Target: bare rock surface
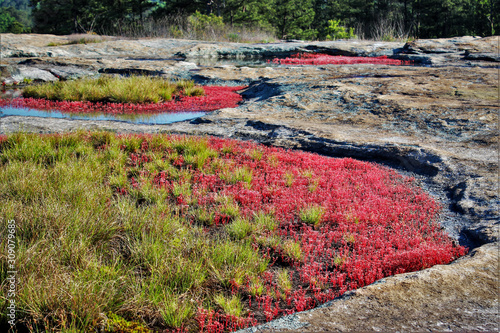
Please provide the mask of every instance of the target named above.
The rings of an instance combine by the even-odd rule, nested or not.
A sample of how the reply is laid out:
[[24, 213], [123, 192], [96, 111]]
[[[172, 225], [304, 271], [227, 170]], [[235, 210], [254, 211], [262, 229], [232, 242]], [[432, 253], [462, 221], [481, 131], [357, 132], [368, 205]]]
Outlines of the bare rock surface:
[[465, 51], [477, 53], [498, 53], [499, 49], [498, 36], [494, 36], [481, 38], [481, 37], [464, 36], [464, 37], [447, 38], [437, 39], [417, 40], [407, 43], [404, 48], [407, 51], [411, 53], [450, 53], [465, 52]]
[[[314, 152], [333, 157], [349, 157], [381, 163], [418, 178], [425, 189], [442, 202], [444, 208], [440, 222], [450, 236], [474, 251], [450, 265], [437, 266], [418, 272], [390, 277], [349, 293], [317, 309], [287, 317], [249, 331], [349, 332], [370, 331], [393, 332], [497, 332], [500, 328], [498, 307], [499, 267], [499, 108], [498, 63], [480, 54], [498, 55], [498, 36], [486, 38], [465, 37], [442, 40], [420, 40], [407, 44], [364, 42], [290, 43], [253, 45], [155, 39], [133, 40], [111, 40], [90, 45], [70, 45], [47, 47], [49, 43], [64, 42], [64, 36], [22, 35], [2, 35], [0, 71], [3, 81], [24, 68], [43, 71], [64, 78], [112, 73], [119, 74], [144, 73], [172, 77], [190, 78], [202, 84], [248, 85], [241, 93], [245, 99], [238, 108], [220, 110], [194, 120], [166, 125], [141, 125], [122, 122], [61, 119], [10, 116], [0, 118], [0, 134], [22, 130], [39, 133], [53, 133], [85, 129], [101, 129], [123, 133], [175, 133], [207, 135], [253, 140], [269, 145]], [[285, 55], [299, 50], [326, 52], [332, 54], [378, 55], [384, 54], [425, 59], [436, 66], [385, 66], [381, 65], [317, 66], [243, 66], [232, 63], [220, 63], [220, 58], [252, 58]], [[210, 66], [211, 56], [218, 61]]]
[[474, 61], [481, 60], [495, 62], [500, 62], [499, 51], [500, 45], [499, 40], [499, 36], [494, 36], [482, 38], [478, 37], [466, 36], [462, 37], [424, 40], [416, 40], [405, 44], [401, 53], [408, 55], [408, 59], [410, 59], [436, 65], [447, 65], [451, 62], [459, 60], [470, 60]]
[[58, 78], [49, 71], [44, 70], [37, 68], [31, 67], [21, 66], [16, 69], [17, 70], [13, 73], [12, 78], [17, 82], [21, 82], [26, 79], [30, 80], [47, 82], [48, 81], [58, 81]]

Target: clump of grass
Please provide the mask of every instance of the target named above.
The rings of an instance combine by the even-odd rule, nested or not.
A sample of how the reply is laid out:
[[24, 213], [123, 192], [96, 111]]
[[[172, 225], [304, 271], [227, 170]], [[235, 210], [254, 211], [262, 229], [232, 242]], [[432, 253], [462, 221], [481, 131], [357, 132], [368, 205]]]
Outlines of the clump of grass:
[[260, 278], [256, 277], [252, 278], [251, 277], [250, 282], [248, 288], [250, 295], [255, 296], [261, 296], [264, 290], [264, 285]]
[[255, 161], [260, 161], [262, 159], [263, 155], [262, 151], [261, 151], [257, 149], [253, 149], [249, 152], [249, 156]]
[[235, 202], [233, 197], [224, 195], [218, 198], [219, 205], [218, 209], [220, 213], [221, 214], [229, 217], [230, 218], [235, 218], [239, 216], [240, 212], [239, 205]]
[[194, 313], [194, 305], [187, 301], [180, 299], [177, 293], [166, 294], [160, 311], [163, 319], [165, 323], [168, 327], [181, 328], [185, 324], [186, 320], [192, 317]]
[[68, 37], [66, 42], [51, 42], [46, 45], [50, 47], [56, 46], [73, 45], [79, 44], [100, 43], [111, 40], [112, 38], [113, 37], [105, 36], [100, 36], [96, 34], [73, 34], [69, 36]]
[[226, 227], [228, 234], [232, 237], [239, 240], [243, 239], [249, 235], [252, 231], [252, 226], [248, 220], [243, 218], [238, 218]]
[[295, 261], [301, 261], [303, 256], [302, 255], [302, 249], [300, 244], [299, 243], [292, 240], [288, 240], [284, 242], [283, 247], [283, 253], [288, 257], [294, 260]]
[[292, 171], [291, 173], [289, 171], [285, 173], [284, 176], [283, 175], [287, 187], [291, 187], [293, 184], [295, 180], [295, 176]]
[[257, 212], [259, 213], [254, 213], [254, 224], [253, 228], [257, 231], [262, 232], [274, 232], [277, 228], [279, 226], [279, 222], [276, 219], [272, 214], [267, 214], [263, 212]]
[[324, 213], [324, 209], [321, 206], [317, 205], [311, 205], [302, 209], [299, 214], [300, 218], [301, 221], [305, 223], [314, 225], [316, 226], [320, 224], [322, 217]]
[[108, 320], [106, 330], [107, 332], [138, 333], [148, 333], [151, 331], [142, 324], [138, 322], [132, 321], [128, 321], [118, 315], [113, 313], [108, 313]]
[[222, 308], [224, 312], [233, 316], [240, 317], [243, 313], [243, 306], [239, 297], [235, 295], [228, 297], [218, 294], [220, 295], [215, 296], [214, 300], [216, 304], [220, 306]]
[[204, 96], [205, 92], [204, 92], [203, 88], [199, 87], [192, 87], [188, 88], [185, 88], [184, 90], [184, 94], [187, 96], [191, 97], [200, 96]]
[[202, 208], [197, 208], [194, 213], [194, 219], [195, 221], [205, 225], [210, 226], [214, 224], [215, 217], [215, 213], [206, 209]]
[[279, 271], [276, 275], [277, 279], [277, 283], [281, 291], [285, 294], [291, 291], [293, 286], [292, 282], [290, 278], [290, 271], [286, 269], [284, 269]]
[[175, 82], [156, 77], [138, 76], [134, 76], [122, 78], [102, 76], [96, 79], [94, 78], [85, 78], [73, 81], [61, 81], [25, 87], [23, 90], [23, 97], [40, 98], [55, 101], [86, 101], [95, 103], [99, 102], [104, 103], [110, 102], [117, 103], [133, 103], [137, 104], [154, 103], [158, 103], [172, 100], [176, 94], [181, 92], [187, 96], [204, 96], [204, 91], [202, 87], [195, 86], [193, 81], [182, 80]]
[[246, 187], [251, 187], [252, 177], [252, 170], [247, 167], [243, 167], [231, 168], [229, 166], [221, 176], [221, 178], [225, 180], [229, 183], [231, 184], [235, 184], [239, 182], [244, 182]]
[[275, 249], [279, 247], [282, 243], [282, 239], [280, 237], [276, 236], [262, 236], [258, 238], [257, 239], [258, 244], [259, 244], [266, 248], [271, 248]]
[[262, 257], [255, 251], [250, 242], [243, 242], [228, 240], [222, 240], [218, 239], [218, 244], [214, 246], [210, 252], [211, 262], [213, 266], [216, 279], [225, 286], [230, 286], [230, 282], [236, 279], [242, 282], [243, 275], [250, 276], [258, 276], [266, 270], [269, 264], [269, 260]]

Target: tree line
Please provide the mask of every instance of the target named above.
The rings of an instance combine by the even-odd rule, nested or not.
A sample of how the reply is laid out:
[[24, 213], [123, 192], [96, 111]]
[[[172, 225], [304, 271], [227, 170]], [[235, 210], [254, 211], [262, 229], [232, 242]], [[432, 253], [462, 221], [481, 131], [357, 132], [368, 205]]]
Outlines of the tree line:
[[0, 32], [11, 32], [16, 33], [31, 32], [32, 22], [30, 0], [0, 0]]
[[[468, 35], [488, 36], [500, 32], [500, 0], [165, 0], [0, 0], [0, 31], [5, 32], [15, 27], [14, 21], [19, 23], [22, 27], [17, 26], [17, 32], [31, 31], [41, 33], [66, 34], [88, 32], [104, 33], [115, 30], [117, 23], [139, 26], [146, 20], [157, 20], [167, 16], [188, 16], [196, 13], [204, 15], [221, 17], [224, 23], [231, 26], [252, 26], [272, 31], [279, 39], [307, 39], [311, 40], [333, 38], [340, 28], [355, 32], [361, 38], [372, 38], [386, 40], [403, 37], [426, 38], [435, 38]], [[345, 37], [352, 34], [336, 34]]]

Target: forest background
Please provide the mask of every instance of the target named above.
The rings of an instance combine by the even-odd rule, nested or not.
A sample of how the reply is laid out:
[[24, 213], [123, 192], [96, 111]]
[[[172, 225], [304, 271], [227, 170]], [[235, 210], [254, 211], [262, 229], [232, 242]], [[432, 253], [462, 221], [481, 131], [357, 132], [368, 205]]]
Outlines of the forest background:
[[[468, 35], [475, 36], [487, 36], [499, 33], [500, 1], [496, 0], [170, 0], [166, 1], [158, 0], [0, 0], [0, 32], [68, 34], [83, 33], [137, 37], [200, 38], [199, 34], [187, 33], [218, 29], [231, 41], [246, 41], [239, 36], [242, 31], [259, 31], [278, 39], [294, 39], [317, 40], [354, 38], [385, 40], [424, 38], [438, 38]], [[262, 38], [263, 43], [271, 38]]]

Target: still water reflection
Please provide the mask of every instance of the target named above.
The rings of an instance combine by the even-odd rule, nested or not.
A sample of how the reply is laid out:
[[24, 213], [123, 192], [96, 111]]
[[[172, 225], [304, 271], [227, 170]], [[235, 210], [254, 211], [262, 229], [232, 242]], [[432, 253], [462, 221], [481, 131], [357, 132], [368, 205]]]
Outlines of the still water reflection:
[[25, 116], [51, 118], [79, 119], [86, 120], [97, 120], [120, 121], [139, 124], [166, 124], [198, 118], [206, 114], [208, 112], [187, 112], [167, 113], [145, 114], [121, 114], [87, 113], [76, 113], [72, 114], [68, 113], [63, 113], [56, 110], [47, 111], [28, 108], [0, 107], [0, 117], [9, 116]]

